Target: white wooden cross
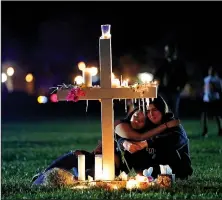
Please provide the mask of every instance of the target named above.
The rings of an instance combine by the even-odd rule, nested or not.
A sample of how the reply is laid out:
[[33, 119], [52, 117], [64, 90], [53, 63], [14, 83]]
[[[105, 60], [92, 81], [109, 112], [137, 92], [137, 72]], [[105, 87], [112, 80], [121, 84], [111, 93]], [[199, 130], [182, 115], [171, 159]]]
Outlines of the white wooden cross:
[[[80, 97], [80, 100], [96, 100], [101, 99], [101, 118], [102, 140], [102, 148], [103, 170], [103, 180], [114, 180], [115, 176], [114, 146], [114, 116], [113, 103], [113, 99], [130, 99], [141, 98], [141, 94], [132, 90], [131, 88], [112, 88], [112, 59], [111, 40], [111, 36], [108, 38], [101, 37], [99, 40], [100, 58], [100, 88], [83, 88], [86, 96]], [[157, 86], [154, 85], [149, 87], [149, 90], [144, 93], [142, 98], [157, 98]], [[66, 101], [66, 97], [68, 93], [68, 90], [59, 90], [57, 93], [58, 101]]]

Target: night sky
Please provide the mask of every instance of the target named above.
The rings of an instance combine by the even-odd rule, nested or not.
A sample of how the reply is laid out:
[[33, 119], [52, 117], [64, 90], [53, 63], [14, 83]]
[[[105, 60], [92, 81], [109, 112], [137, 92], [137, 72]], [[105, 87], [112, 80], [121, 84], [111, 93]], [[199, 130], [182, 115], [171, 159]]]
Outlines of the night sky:
[[[205, 62], [221, 63], [221, 54], [222, 34], [221, 27], [222, 15], [221, 11], [222, 5], [220, 2], [123, 2], [70, 2], [72, 1], [62, 2], [55, 1], [47, 2], [2, 2], [2, 57], [3, 61], [8, 59], [12, 56], [26, 60], [30, 63], [33, 63], [41, 57], [42, 61], [50, 56], [49, 50], [44, 47], [58, 42], [57, 47], [65, 54], [63, 55], [57, 51], [57, 55], [53, 54], [59, 61], [73, 59], [73, 62], [83, 59], [94, 59], [98, 58], [98, 39], [101, 34], [100, 25], [109, 23], [112, 27], [111, 28], [113, 48], [113, 55], [118, 57], [127, 53], [131, 53], [135, 56], [142, 53], [144, 47], [172, 42], [177, 42], [187, 58]], [[56, 25], [60, 22], [59, 26]]]

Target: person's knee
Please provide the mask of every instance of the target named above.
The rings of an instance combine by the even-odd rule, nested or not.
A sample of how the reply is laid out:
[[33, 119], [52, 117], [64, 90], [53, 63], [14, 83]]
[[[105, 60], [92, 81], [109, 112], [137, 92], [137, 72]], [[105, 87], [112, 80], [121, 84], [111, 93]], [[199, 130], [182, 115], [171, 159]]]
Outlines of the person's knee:
[[75, 155], [75, 156], [82, 155], [83, 155], [83, 152], [80, 150], [76, 150], [69, 152]]

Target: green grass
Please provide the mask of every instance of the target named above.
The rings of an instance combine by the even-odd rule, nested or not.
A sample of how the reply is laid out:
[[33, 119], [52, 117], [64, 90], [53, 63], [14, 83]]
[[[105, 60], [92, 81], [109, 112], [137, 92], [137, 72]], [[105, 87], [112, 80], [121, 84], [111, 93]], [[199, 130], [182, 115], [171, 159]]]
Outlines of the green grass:
[[65, 121], [7, 124], [2, 124], [2, 169], [1, 190], [3, 199], [131, 199], [129, 198], [138, 199], [222, 199], [222, 139], [217, 136], [216, 124], [210, 122], [211, 133], [207, 139], [200, 138], [200, 123], [197, 121], [182, 121], [188, 133], [190, 140], [191, 155], [194, 171], [193, 176], [187, 181], [178, 181], [172, 188], [165, 190], [150, 190], [142, 192], [138, 191], [120, 191], [110, 192], [98, 189], [94, 190], [74, 191], [69, 189], [35, 188], [31, 188], [30, 180], [35, 173], [42, 170], [53, 160], [64, 153], [70, 150], [79, 149], [92, 150], [96, 145], [101, 136], [100, 131], [100, 121], [95, 120], [91, 122], [89, 121]]

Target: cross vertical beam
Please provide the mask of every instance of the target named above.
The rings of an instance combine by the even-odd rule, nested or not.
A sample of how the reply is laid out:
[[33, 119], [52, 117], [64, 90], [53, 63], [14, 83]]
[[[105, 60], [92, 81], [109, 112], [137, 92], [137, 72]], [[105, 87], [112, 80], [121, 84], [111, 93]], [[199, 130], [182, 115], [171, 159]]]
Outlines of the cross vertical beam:
[[[114, 149], [114, 131], [113, 122], [114, 120], [113, 101], [112, 97], [107, 99], [101, 99], [101, 118], [102, 140], [102, 147], [103, 169], [103, 180], [114, 180], [115, 178], [115, 170]], [[99, 45], [100, 53], [99, 51], [100, 59], [100, 84], [101, 88], [105, 88], [110, 89], [112, 85], [111, 81], [112, 69], [112, 57], [111, 42], [111, 38], [107, 39], [102, 39], [101, 37], [99, 41]]]

